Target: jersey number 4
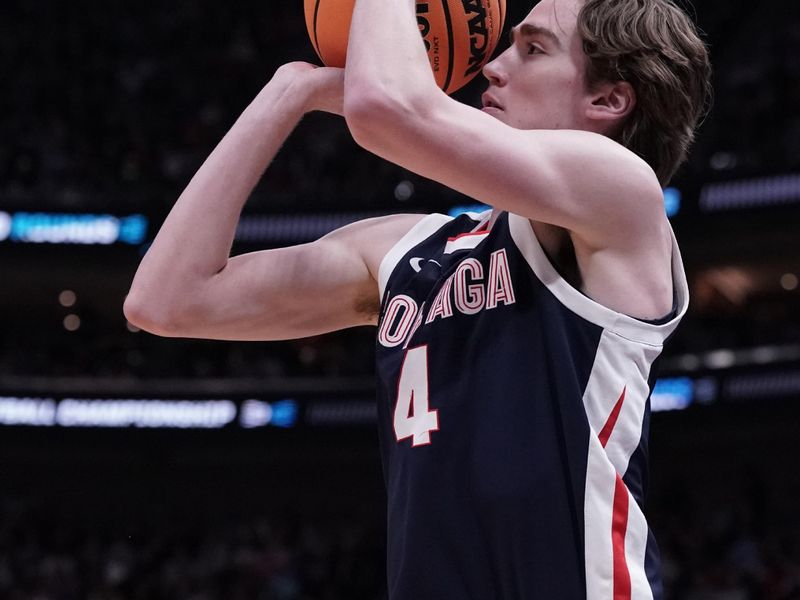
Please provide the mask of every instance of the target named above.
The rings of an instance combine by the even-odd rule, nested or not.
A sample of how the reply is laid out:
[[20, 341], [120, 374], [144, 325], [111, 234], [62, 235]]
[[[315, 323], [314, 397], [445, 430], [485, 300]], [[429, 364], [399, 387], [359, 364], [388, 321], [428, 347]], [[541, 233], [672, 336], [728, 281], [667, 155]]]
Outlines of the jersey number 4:
[[413, 447], [430, 444], [430, 431], [438, 431], [438, 417], [437, 410], [430, 410], [429, 406], [428, 365], [427, 344], [407, 350], [401, 367], [398, 385], [398, 393], [393, 420], [395, 434], [398, 442], [411, 437]]

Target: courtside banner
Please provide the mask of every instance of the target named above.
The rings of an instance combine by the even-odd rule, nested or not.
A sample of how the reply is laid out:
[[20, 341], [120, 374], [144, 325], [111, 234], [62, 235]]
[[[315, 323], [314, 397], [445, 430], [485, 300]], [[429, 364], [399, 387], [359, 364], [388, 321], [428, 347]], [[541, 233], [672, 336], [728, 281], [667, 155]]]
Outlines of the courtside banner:
[[139, 214], [120, 216], [105, 214], [80, 214], [37, 212], [21, 212], [11, 213], [0, 211], [0, 242], [18, 244], [50, 244], [95, 245], [107, 246], [112, 244], [139, 245], [145, 241], [148, 233], [149, 221], [146, 216]]
[[308, 426], [320, 428], [374, 425], [377, 418], [375, 403], [372, 398], [334, 399], [297, 399], [287, 398], [271, 400], [256, 398], [235, 399], [227, 398], [130, 398], [0, 395], [0, 427], [148, 429], [184, 429], [207, 430], [230, 429], [293, 429]]
[[[364, 389], [350, 393], [299, 392], [290, 396], [277, 393], [264, 397], [237, 395], [228, 397], [224, 394], [184, 398], [161, 395], [130, 397], [118, 393], [99, 396], [64, 394], [22, 393], [16, 385], [13, 393], [0, 389], [0, 427], [175, 429], [215, 430], [224, 429], [277, 429], [374, 427], [377, 421], [377, 409], [373, 392]], [[800, 362], [790, 362], [768, 368], [758, 367], [720, 369], [695, 374], [658, 378], [650, 397], [652, 413], [696, 410], [716, 406], [795, 401], [800, 397]]]

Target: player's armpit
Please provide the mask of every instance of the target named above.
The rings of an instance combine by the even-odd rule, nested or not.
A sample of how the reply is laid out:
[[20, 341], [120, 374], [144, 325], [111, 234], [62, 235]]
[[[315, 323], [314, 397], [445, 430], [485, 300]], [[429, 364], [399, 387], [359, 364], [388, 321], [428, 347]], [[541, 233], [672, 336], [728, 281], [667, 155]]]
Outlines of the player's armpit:
[[438, 92], [419, 105], [397, 102], [383, 96], [363, 97], [345, 107], [345, 115], [352, 134], [360, 145], [384, 158], [488, 204], [532, 219], [566, 228], [596, 247], [608, 247], [609, 242], [634, 235], [658, 235], [663, 213], [663, 196], [655, 173], [642, 159], [607, 137], [586, 131], [564, 130], [522, 130], [511, 127], [491, 115], [453, 100]]
[[160, 306], [157, 290], [148, 293], [133, 289], [125, 305], [126, 316], [135, 325], [161, 336], [235, 340], [271, 340], [300, 338], [355, 326], [376, 324], [380, 305], [377, 277], [380, 262], [388, 250], [420, 219], [422, 215], [394, 215], [354, 223], [333, 232], [314, 242], [285, 248], [248, 253], [231, 258], [223, 269], [211, 278], [198, 281], [181, 294], [182, 300], [166, 307]]

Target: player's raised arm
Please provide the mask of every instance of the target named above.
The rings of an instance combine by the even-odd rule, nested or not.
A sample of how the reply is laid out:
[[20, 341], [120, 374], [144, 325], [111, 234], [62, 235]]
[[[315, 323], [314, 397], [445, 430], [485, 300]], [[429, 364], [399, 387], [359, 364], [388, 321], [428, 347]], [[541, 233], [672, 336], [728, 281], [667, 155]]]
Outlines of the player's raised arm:
[[312, 243], [289, 248], [258, 252], [229, 258], [239, 214], [257, 181], [305, 112], [318, 109], [341, 114], [342, 74], [340, 69], [316, 68], [303, 62], [284, 65], [247, 108], [193, 178], [176, 203], [138, 269], [123, 309], [130, 322], [157, 335], [252, 340], [300, 337], [375, 322], [379, 303], [376, 279], [378, 257], [420, 217], [400, 216], [362, 222], [345, 228]]
[[[657, 222], [661, 194], [657, 179], [646, 163], [608, 138], [589, 131], [589, 115], [600, 123], [626, 116], [636, 101], [628, 84], [602, 90], [573, 111], [576, 123], [547, 123], [547, 110], [563, 118], [564, 110], [551, 104], [569, 98], [581, 79], [572, 59], [574, 49], [554, 22], [531, 20], [527, 25], [553, 34], [516, 35], [514, 47], [486, 71], [492, 85], [484, 100], [490, 108], [484, 112], [451, 99], [436, 86], [414, 18], [414, 0], [357, 0], [351, 28], [345, 79], [345, 117], [356, 141], [376, 154], [493, 206], [574, 231], [602, 246], [639, 221]], [[529, 82], [526, 89], [517, 81], [513, 90], [504, 85], [505, 69], [527, 70], [516, 77], [537, 77], [542, 70], [558, 71], [557, 81], [537, 82], [539, 89]], [[585, 131], [551, 131], [558, 126]]]
[[[625, 81], [587, 81], [587, 61], [580, 36], [576, 34], [576, 17], [584, 3], [580, 0], [557, 3], [542, 1], [513, 32], [513, 45], [483, 70], [490, 83], [481, 110], [466, 106], [448, 97], [436, 87], [414, 19], [414, 0], [357, 0], [351, 28], [345, 79], [345, 117], [356, 141], [376, 154], [498, 208], [566, 228], [596, 247], [633, 239], [632, 230], [651, 240], [654, 233], [664, 239], [661, 189], [653, 167], [612, 139], [635, 109], [638, 99], [633, 86]], [[655, 137], [650, 144], [664, 143]]]

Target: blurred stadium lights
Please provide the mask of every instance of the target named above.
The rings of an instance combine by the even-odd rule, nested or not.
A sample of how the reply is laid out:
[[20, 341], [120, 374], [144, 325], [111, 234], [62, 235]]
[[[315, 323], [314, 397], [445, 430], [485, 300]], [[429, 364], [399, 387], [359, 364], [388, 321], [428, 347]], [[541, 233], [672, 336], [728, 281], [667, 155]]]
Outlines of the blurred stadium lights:
[[59, 304], [64, 307], [73, 307], [77, 300], [77, 297], [74, 291], [70, 290], [64, 290], [59, 293]]
[[757, 365], [765, 365], [800, 361], [800, 344], [790, 344], [777, 346], [761, 346], [743, 349], [718, 349], [703, 353], [689, 353], [664, 358], [662, 365], [662, 370], [670, 372], [692, 372], [707, 369], [722, 369], [734, 367], [745, 367]]
[[[107, 245], [116, 244], [138, 245], [146, 242], [149, 225], [148, 217], [138, 214], [123, 217], [111, 215], [12, 212], [0, 212], [0, 242], [35, 244]], [[390, 215], [397, 211], [362, 211], [309, 214], [289, 214], [243, 215], [238, 224], [235, 236], [236, 242], [274, 244], [300, 243], [314, 240], [338, 228], [363, 219]], [[664, 191], [667, 216], [671, 217], [679, 212], [681, 204], [681, 192], [675, 188], [668, 188]], [[467, 212], [479, 213], [492, 207], [477, 203], [456, 206], [448, 210], [448, 214], [454, 217]], [[401, 182], [398, 187], [407, 200], [410, 196], [408, 188], [409, 182]]]
[[404, 181], [399, 182], [395, 188], [394, 193], [395, 198], [399, 201], [402, 202], [408, 201], [413, 195], [415, 190], [413, 183], [407, 180], [402, 180]]
[[[0, 213], [0, 242], [99, 245], [121, 244], [138, 245], [146, 241], [149, 228], [149, 219], [141, 214], [118, 216], [106, 214], [77, 214], [32, 212]], [[299, 243], [314, 240], [335, 229], [362, 219], [388, 215], [397, 211], [369, 211], [303, 214], [243, 215], [237, 227], [236, 242], [274, 244]], [[800, 173], [753, 179], [745, 179], [704, 185], [700, 193], [699, 206], [701, 211], [708, 212], [779, 205], [800, 202]], [[670, 187], [664, 190], [665, 209], [669, 218], [681, 212], [684, 194], [678, 188]], [[491, 207], [483, 204], [457, 205], [448, 211], [449, 216], [457, 216], [465, 212], [480, 212]], [[397, 187], [396, 194], [407, 200], [413, 193], [413, 184], [403, 180]]]
[[377, 405], [373, 402], [368, 402], [352, 399], [354, 400], [332, 400], [325, 402], [318, 402], [308, 407], [306, 418], [309, 425], [314, 426], [325, 426], [371, 424], [377, 423]]
[[791, 297], [785, 292], [793, 292], [797, 287], [797, 276], [788, 271], [797, 261], [786, 255], [754, 262], [744, 262], [734, 263], [726, 259], [724, 264], [719, 264], [702, 268], [692, 274], [691, 296], [694, 309], [703, 314], [713, 314], [723, 306], [736, 307], [736, 311], [746, 311], [749, 304], [756, 299], [778, 294], [784, 297], [786, 301], [791, 301]]
[[5, 212], [0, 211], [0, 241], [7, 239], [11, 231], [12, 218], [10, 214]]
[[793, 291], [797, 289], [799, 283], [798, 276], [793, 273], [786, 273], [781, 276], [780, 280], [781, 286], [784, 290], [789, 291]]
[[253, 399], [243, 401], [240, 409], [239, 422], [242, 427], [248, 429], [271, 425], [283, 428], [289, 428], [297, 425], [298, 415], [297, 403], [293, 400], [283, 400], [272, 403]]
[[72, 332], [76, 331], [80, 328], [81, 324], [81, 320], [79, 316], [72, 313], [65, 316], [63, 320], [63, 325], [66, 330]]
[[243, 215], [240, 219], [236, 231], [235, 238], [236, 242], [253, 243], [298, 243], [312, 241], [338, 228], [363, 219], [388, 215], [394, 213], [387, 211], [371, 212], [347, 212], [303, 214]]
[[795, 370], [788, 370], [777, 373], [769, 373], [753, 375], [749, 374], [733, 376], [725, 380], [723, 392], [726, 398], [733, 402], [748, 402], [752, 399], [768, 399], [788, 397], [796, 397], [800, 392], [800, 369]]
[[713, 212], [738, 209], [759, 208], [771, 206], [800, 203], [800, 174], [786, 174], [767, 177], [735, 180], [731, 181], [706, 184], [701, 190], [699, 200], [699, 206], [702, 212]]
[[0, 242], [7, 241], [15, 243], [50, 244], [105, 245], [117, 243], [132, 245], [139, 245], [146, 239], [148, 228], [148, 218], [140, 214], [118, 217], [113, 215], [52, 213], [38, 212], [22, 212], [12, 213], [0, 212]]
[[651, 410], [654, 412], [673, 410], [681, 410], [686, 408], [692, 403], [694, 396], [692, 379], [688, 377], [679, 377], [675, 378], [658, 379], [651, 395]]
[[270, 427], [293, 428], [298, 422], [298, 406], [294, 400], [284, 400], [269, 402], [251, 399], [240, 403], [230, 399], [203, 399], [195, 400], [148, 398], [133, 399], [123, 398], [70, 398], [22, 396], [0, 396], [0, 425], [15, 426], [86, 428], [202, 429], [219, 429], [235, 424], [237, 415], [239, 425], [243, 428]]
[[682, 194], [680, 190], [673, 187], [664, 189], [664, 200], [666, 215], [670, 218], [677, 215], [680, 211], [681, 208]]
[[482, 212], [491, 208], [490, 206], [484, 204], [478, 203], [466, 205], [459, 205], [452, 208], [448, 211], [448, 216], [456, 217], [462, 214], [471, 212], [474, 213], [478, 213]]
[[45, 398], [4, 396], [0, 398], [0, 424], [7, 425], [116, 428], [125, 427], [152, 428], [221, 428], [233, 421], [236, 413], [236, 406], [231, 400], [201, 400], [195, 401], [151, 399], [104, 399], [88, 398], [84, 399], [68, 398], [57, 399], [50, 397]]
[[[82, 381], [71, 378], [42, 378], [34, 379], [1, 377], [0, 382], [0, 426], [91, 428], [247, 429], [270, 428], [374, 426], [377, 416], [373, 378], [302, 380], [233, 380], [171, 379], [146, 381], [87, 378]], [[796, 400], [800, 392], [800, 345], [782, 346], [765, 346], [743, 350], [722, 349], [702, 354], [667, 357], [662, 365], [665, 376], [657, 380], [651, 396], [652, 412], [685, 410], [693, 406], [735, 404], [768, 400]], [[194, 399], [169, 398], [170, 390], [178, 390]], [[250, 395], [261, 390], [260, 398]]]

